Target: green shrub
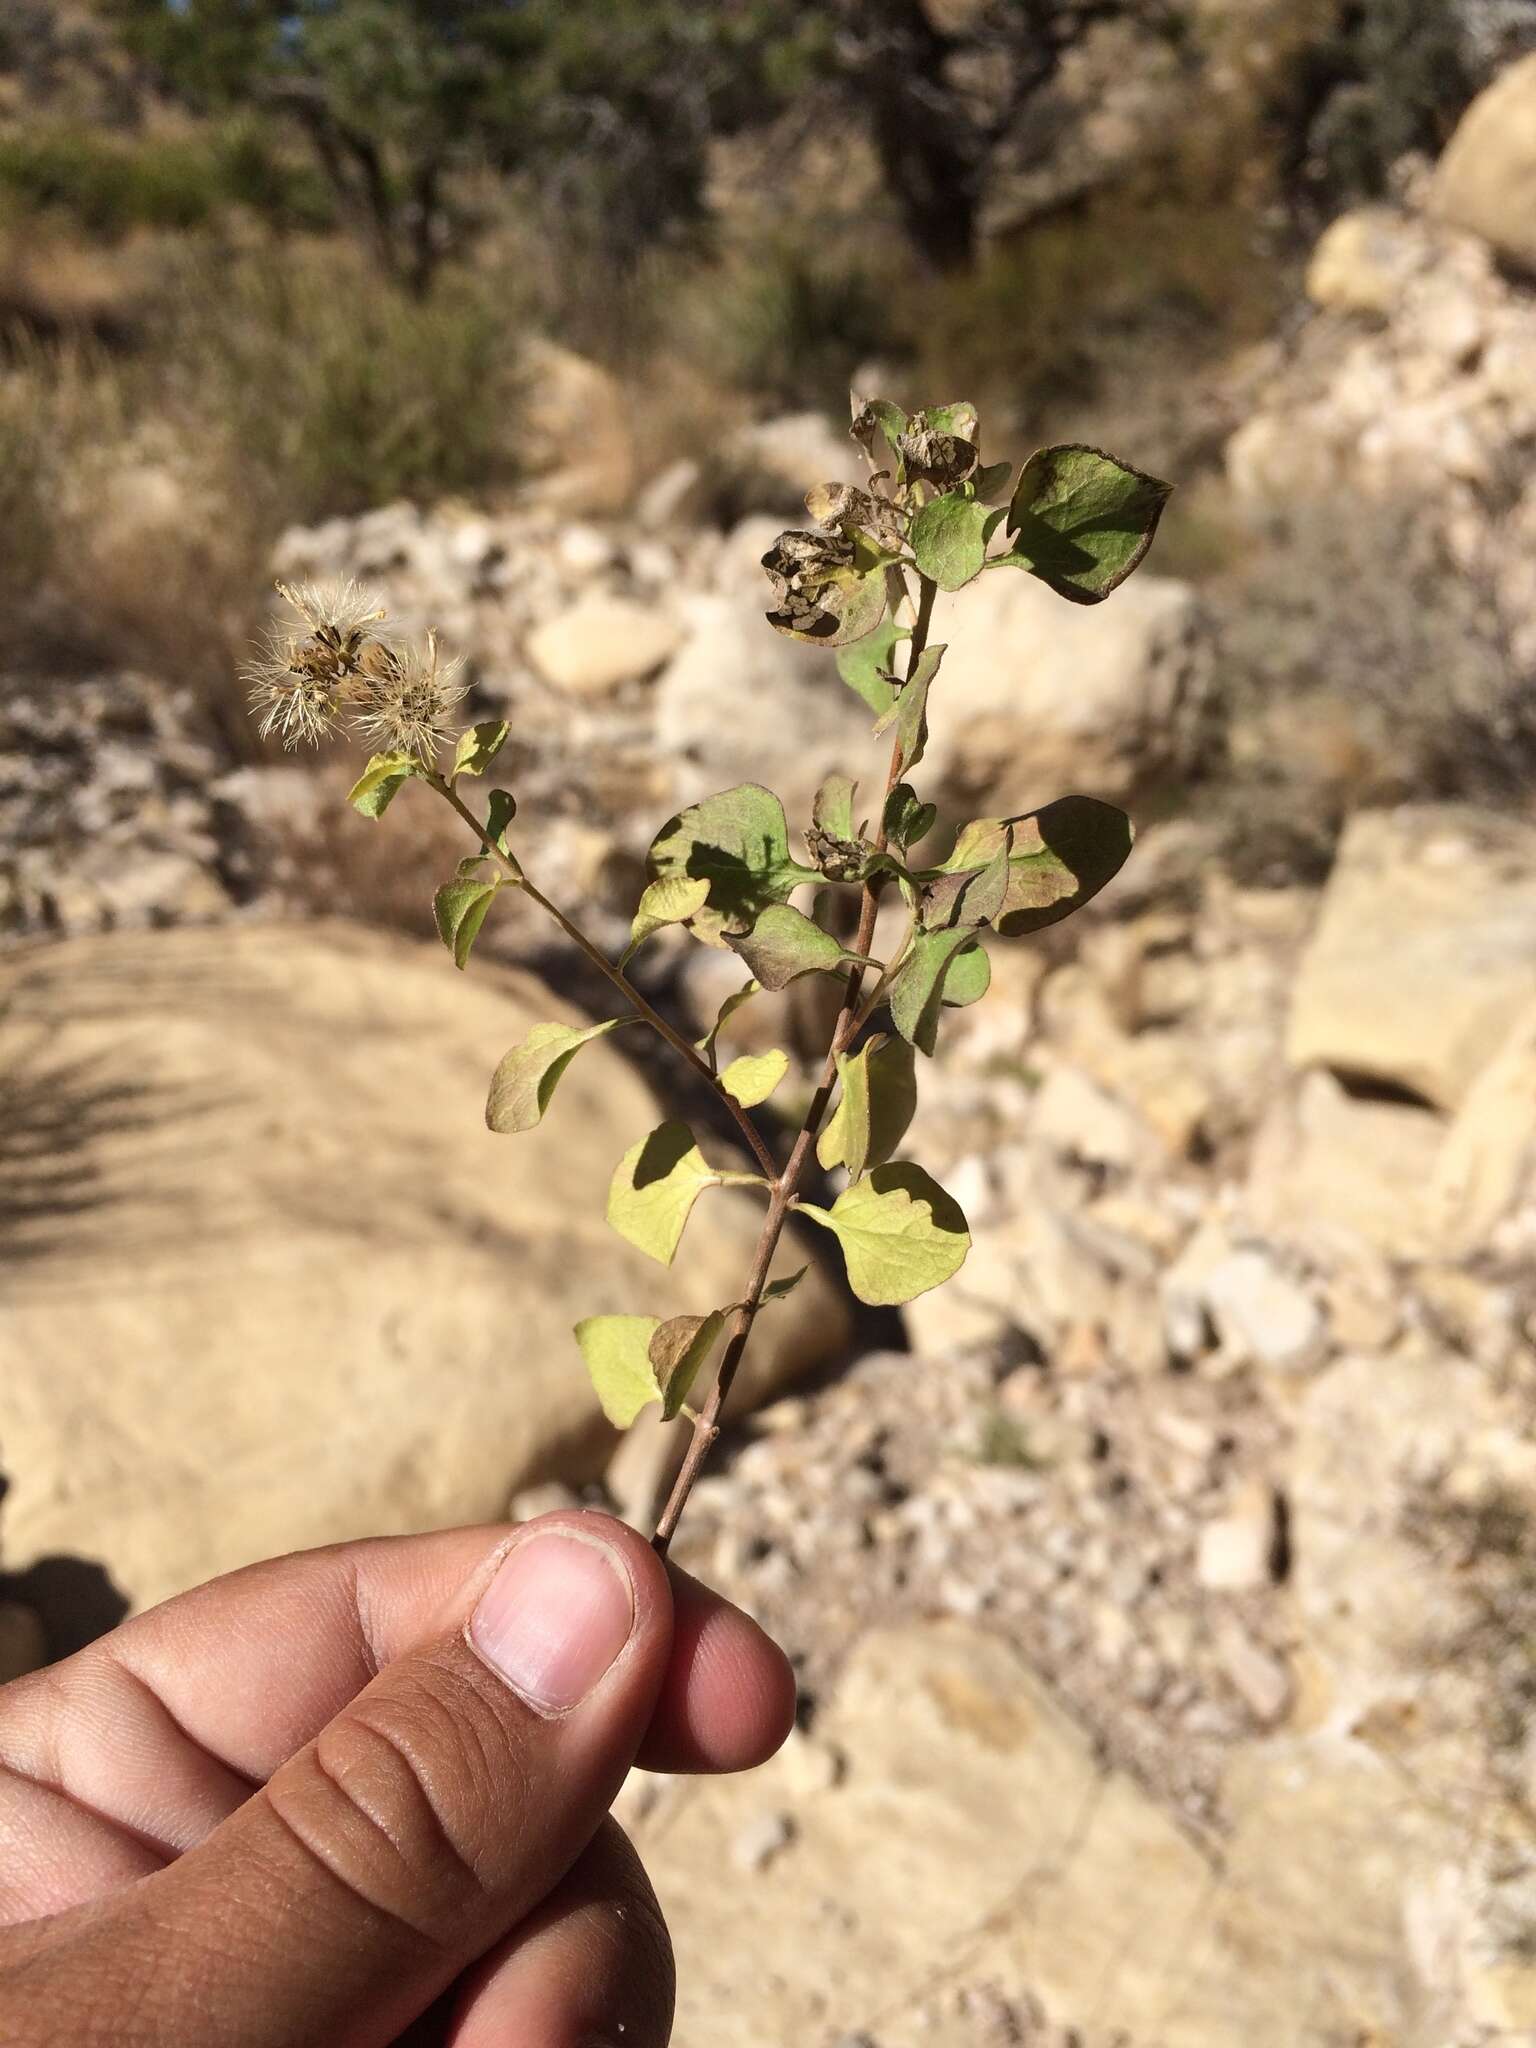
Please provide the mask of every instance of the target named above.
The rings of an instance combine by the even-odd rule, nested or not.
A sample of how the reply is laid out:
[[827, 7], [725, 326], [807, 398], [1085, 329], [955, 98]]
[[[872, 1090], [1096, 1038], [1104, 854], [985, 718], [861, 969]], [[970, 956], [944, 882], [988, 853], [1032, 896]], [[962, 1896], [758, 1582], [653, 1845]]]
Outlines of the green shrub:
[[350, 250], [327, 248], [250, 255], [233, 263], [203, 257], [185, 272], [166, 304], [142, 374], [167, 380], [170, 411], [197, 436], [222, 445], [234, 488], [259, 496], [281, 523], [361, 510], [404, 496], [424, 498], [496, 487], [516, 477], [516, 322], [486, 289], [466, 278], [425, 304], [383, 287]]
[[13, 214], [62, 218], [90, 236], [115, 242], [138, 228], [180, 233], [205, 227], [236, 205], [260, 211], [286, 227], [323, 226], [329, 217], [324, 193], [315, 176], [275, 155], [263, 135], [248, 123], [176, 136], [122, 137], [69, 126], [21, 127], [0, 136], [0, 192]]

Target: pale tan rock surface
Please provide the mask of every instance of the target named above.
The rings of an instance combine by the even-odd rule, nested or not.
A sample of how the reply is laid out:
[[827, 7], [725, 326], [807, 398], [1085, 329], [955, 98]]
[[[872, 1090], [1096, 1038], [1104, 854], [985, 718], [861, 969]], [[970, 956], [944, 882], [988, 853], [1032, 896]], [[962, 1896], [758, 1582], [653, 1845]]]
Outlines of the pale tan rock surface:
[[[968, 1624], [933, 1623], [875, 1632], [856, 1645], [815, 1737], [842, 1760], [836, 1782], [805, 1791], [786, 1760], [739, 1781], [678, 1788], [636, 1828], [679, 1948], [678, 2048], [755, 2048], [767, 2041], [822, 2045], [866, 2036], [884, 2048], [923, 2048], [976, 2038], [932, 2021], [936, 1995], [948, 1982], [984, 1982], [1020, 2008], [1037, 2004], [1078, 2039], [1148, 2048], [1285, 2048], [1367, 2038], [1427, 2048], [1464, 1987], [1439, 1983], [1415, 1933], [1433, 1909], [1454, 1915], [1464, 1834], [1430, 1799], [1418, 1803], [1367, 1746], [1344, 1737], [1284, 1735], [1248, 1746], [1228, 1779], [1232, 1833], [1219, 1856], [1188, 1836], [1126, 1777], [1100, 1772], [1089, 1740], [1005, 1644]], [[759, 1869], [700, 1886], [701, 1870], [731, 1870], [731, 1849], [773, 1826], [776, 1848]]]
[[[442, 952], [344, 926], [251, 926], [97, 938], [10, 955], [0, 998], [0, 1070], [13, 1082], [0, 1205], [11, 1223], [0, 1312], [0, 1441], [13, 1487], [6, 1504], [7, 1562], [60, 1551], [100, 1560], [140, 1605], [256, 1557], [341, 1538], [500, 1516], [513, 1489], [550, 1476], [594, 1476], [611, 1447], [569, 1331], [583, 1313], [707, 1308], [738, 1293], [759, 1220], [749, 1197], [719, 1196], [699, 1209], [671, 1276], [620, 1242], [603, 1223], [603, 1198], [617, 1152], [661, 1118], [648, 1088], [607, 1044], [589, 1045], [571, 1066], [544, 1127], [517, 1140], [490, 1135], [482, 1112], [494, 1062], [535, 1023], [568, 1014], [531, 977], [499, 971], [457, 976]], [[759, 1331], [757, 1392], [836, 1352], [847, 1337], [846, 1311], [815, 1273]]]
[[1289, 1020], [1287, 1054], [1295, 1066], [1319, 1065], [1409, 1091], [1442, 1108], [1456, 1109], [1536, 993], [1536, 829], [1465, 805], [1421, 805], [1359, 814], [1345, 831], [1313, 940], [1303, 956]]
[[1113, 799], [1189, 765], [1198, 756], [1212, 675], [1211, 654], [1194, 591], [1182, 581], [1147, 573], [1133, 579], [1106, 606], [1074, 606], [1025, 573], [995, 571], [936, 607], [932, 638], [948, 647], [939, 684], [945, 716], [935, 717], [923, 772], [967, 800], [1014, 810], [1078, 789]]
[[1438, 1159], [1430, 1196], [1433, 1214], [1450, 1252], [1473, 1253], [1493, 1236], [1523, 1201], [1536, 1197], [1536, 1006], [1535, 1002], [1517, 1022], [1498, 1056], [1475, 1080], [1451, 1126]]
[[1465, 114], [1437, 166], [1431, 194], [1431, 204], [1441, 218], [1488, 241], [1505, 260], [1527, 272], [1536, 273], [1536, 54], [1510, 66], [1482, 93]]
[[576, 697], [602, 699], [612, 695], [626, 683], [653, 674], [676, 650], [682, 637], [681, 627], [663, 612], [621, 597], [591, 596], [542, 623], [529, 637], [526, 651], [543, 678], [558, 689]]

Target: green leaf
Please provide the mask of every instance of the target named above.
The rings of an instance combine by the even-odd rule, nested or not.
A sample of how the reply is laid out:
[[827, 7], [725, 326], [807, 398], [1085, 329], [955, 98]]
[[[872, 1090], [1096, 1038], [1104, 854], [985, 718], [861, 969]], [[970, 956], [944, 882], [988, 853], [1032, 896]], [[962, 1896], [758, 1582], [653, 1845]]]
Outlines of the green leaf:
[[978, 575], [985, 564], [988, 540], [1004, 515], [962, 489], [931, 499], [913, 516], [909, 540], [918, 569], [946, 591], [958, 591]]
[[403, 753], [389, 753], [372, 756], [362, 774], [349, 792], [348, 801], [363, 816], [373, 819], [381, 817], [399, 791], [419, 768], [414, 756]]
[[1117, 807], [1089, 797], [1071, 795], [1020, 818], [977, 820], [966, 826], [941, 872], [970, 867], [994, 857], [1007, 832], [1013, 835], [1007, 894], [993, 927], [1003, 937], [1020, 937], [1058, 922], [1090, 901], [1118, 872], [1131, 852], [1134, 836], [1130, 821]]
[[836, 1234], [844, 1251], [850, 1285], [859, 1299], [872, 1306], [903, 1304], [946, 1282], [959, 1270], [971, 1246], [965, 1220], [958, 1204], [919, 1167], [909, 1164], [888, 1164], [877, 1168], [845, 1190], [829, 1211], [801, 1203], [800, 1212]]
[[944, 1007], [955, 1008], [967, 1007], [982, 999], [990, 988], [992, 973], [990, 956], [979, 943], [963, 949], [953, 957], [943, 977], [942, 986], [942, 1003]]
[[974, 444], [978, 439], [979, 415], [977, 407], [971, 402], [961, 401], [926, 409], [916, 418], [931, 431], [950, 435]]
[[962, 948], [974, 942], [974, 931], [964, 926], [920, 932], [913, 941], [911, 952], [892, 983], [889, 1001], [891, 1018], [904, 1039], [931, 1058], [935, 1049], [943, 984], [951, 962]]
[[533, 1129], [543, 1118], [558, 1082], [576, 1054], [584, 1045], [638, 1019], [626, 1015], [583, 1028], [551, 1023], [539, 1025], [503, 1057], [492, 1080], [486, 1114], [489, 1129], [502, 1134], [517, 1134]]
[[619, 1235], [662, 1265], [671, 1265], [692, 1208], [702, 1191], [720, 1185], [720, 1175], [705, 1162], [686, 1123], [671, 1121], [660, 1126], [624, 1154], [610, 1186], [606, 1218]]
[[724, 999], [714, 1024], [710, 1030], [697, 1044], [697, 1049], [713, 1061], [716, 1042], [723, 1027], [732, 1015], [761, 991], [761, 984], [752, 979]]
[[781, 1050], [775, 1049], [759, 1055], [744, 1055], [730, 1062], [720, 1076], [721, 1086], [743, 1107], [754, 1107], [769, 1099], [789, 1069], [789, 1055]]
[[926, 747], [928, 730], [926, 712], [928, 695], [946, 652], [946, 646], [942, 644], [925, 650], [894, 704], [876, 724], [874, 731], [877, 736], [894, 727], [901, 749], [899, 772], [903, 774], [920, 762]]
[[937, 818], [937, 806], [921, 802], [910, 785], [898, 782], [887, 800], [883, 819], [887, 840], [904, 851], [924, 839], [933, 828]]
[[675, 923], [685, 923], [703, 909], [709, 895], [710, 885], [707, 878], [674, 875], [649, 884], [643, 892], [632, 923], [630, 942], [621, 961], [621, 967], [627, 964], [641, 944], [656, 932]]
[[509, 791], [495, 787], [488, 793], [486, 834], [505, 859], [512, 860], [505, 832], [517, 814], [516, 800]]
[[973, 931], [995, 920], [1003, 909], [1010, 887], [1011, 828], [1005, 826], [985, 864], [946, 872], [924, 886], [921, 897], [921, 921], [925, 930], [964, 928]]
[[1012, 476], [1012, 465], [1007, 461], [981, 468], [972, 480], [977, 497], [989, 503], [994, 502], [1008, 495], [1008, 486]]
[[872, 1038], [857, 1054], [838, 1057], [842, 1088], [839, 1104], [822, 1132], [817, 1148], [819, 1162], [827, 1171], [841, 1164], [856, 1181], [867, 1169], [887, 1163], [900, 1146], [917, 1108], [917, 1091], [913, 1048], [904, 1041], [883, 1036]]
[[855, 837], [853, 802], [858, 784], [843, 774], [832, 774], [822, 783], [813, 801], [813, 823], [818, 830], [842, 841], [852, 841]]
[[1069, 444], [1040, 450], [1024, 467], [1009, 508], [1008, 529], [1014, 540], [1009, 554], [999, 560], [1028, 569], [1064, 597], [1084, 605], [1102, 602], [1134, 571], [1148, 551], [1172, 487], [1090, 446]]
[[434, 896], [434, 914], [439, 935], [452, 953], [457, 967], [464, 969], [499, 885], [496, 881], [463, 879], [441, 886]]
[[648, 1357], [662, 1395], [664, 1421], [672, 1421], [680, 1414], [698, 1375], [711, 1354], [725, 1326], [728, 1312], [717, 1309], [704, 1316], [682, 1315], [661, 1324], [650, 1340]]
[[893, 704], [895, 693], [889, 674], [897, 645], [910, 637], [910, 630], [897, 625], [894, 619], [888, 617], [873, 633], [840, 649], [835, 659], [840, 678], [878, 715], [884, 714]]
[[705, 879], [709, 885], [706, 904], [691, 920], [695, 933], [707, 943], [724, 947], [729, 934], [748, 932], [767, 906], [785, 902], [797, 885], [821, 880], [816, 870], [791, 859], [785, 810], [777, 796], [757, 784], [742, 784], [689, 807], [665, 824], [650, 848], [650, 868], [655, 879]]
[[651, 1316], [607, 1315], [588, 1318], [576, 1324], [574, 1333], [605, 1416], [616, 1428], [628, 1429], [647, 1406], [664, 1398], [649, 1356], [649, 1345], [660, 1328], [659, 1319]]
[[747, 963], [764, 988], [778, 992], [804, 973], [836, 970], [848, 956], [839, 942], [798, 909], [783, 903], [764, 910], [748, 934], [729, 936], [729, 944]]
[[460, 735], [449, 780], [454, 781], [461, 775], [482, 775], [488, 770], [508, 738], [511, 726], [505, 721], [487, 721], [475, 725]]
[[798, 1286], [809, 1271], [809, 1266], [803, 1266], [794, 1273], [769, 1282], [764, 1288], [760, 1297], [759, 1306], [786, 1299]]

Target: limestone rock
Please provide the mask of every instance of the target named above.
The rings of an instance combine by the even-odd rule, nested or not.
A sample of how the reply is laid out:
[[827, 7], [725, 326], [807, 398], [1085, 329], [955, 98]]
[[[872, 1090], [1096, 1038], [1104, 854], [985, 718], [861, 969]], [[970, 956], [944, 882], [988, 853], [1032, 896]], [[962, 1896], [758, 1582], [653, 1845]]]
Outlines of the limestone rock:
[[880, 760], [889, 749], [869, 737], [870, 714], [836, 676], [829, 656], [775, 634], [765, 623], [766, 581], [762, 589], [693, 595], [682, 601], [688, 639], [657, 681], [655, 745], [676, 766], [680, 797], [688, 802], [745, 779], [766, 784], [784, 798], [793, 826], [808, 823], [810, 798], [825, 775], [835, 768], [862, 778], [866, 788], [882, 789]]
[[[0, 1212], [11, 1217], [0, 1319], [0, 1440], [14, 1485], [6, 1503], [8, 1563], [55, 1551], [102, 1560], [138, 1604], [263, 1555], [346, 1537], [501, 1516], [513, 1491], [549, 1477], [594, 1478], [611, 1448], [569, 1331], [581, 1313], [709, 1308], [738, 1294], [760, 1219], [749, 1197], [701, 1204], [675, 1275], [665, 1276], [605, 1228], [602, 1199], [617, 1150], [660, 1119], [651, 1093], [609, 1044], [589, 1045], [573, 1063], [544, 1128], [514, 1140], [487, 1133], [482, 1108], [491, 1067], [535, 1023], [568, 1014], [528, 976], [476, 971], [460, 979], [440, 951], [341, 926], [245, 926], [95, 938], [16, 954], [5, 961], [0, 1056], [7, 1129], [29, 1135], [0, 1162]], [[760, 1330], [758, 1395], [842, 1345], [848, 1318], [816, 1270]]]
[[1327, 1335], [1325, 1319], [1309, 1292], [1284, 1271], [1267, 1248], [1251, 1244], [1235, 1250], [1205, 1277], [1204, 1300], [1230, 1357], [1249, 1360], [1278, 1371], [1304, 1371], [1320, 1362], [1326, 1350]]
[[1536, 274], [1536, 57], [1536, 53], [1509, 67], [1470, 106], [1436, 167], [1431, 196], [1432, 209], [1444, 220], [1484, 238], [1508, 263]]
[[1271, 1489], [1252, 1483], [1242, 1489], [1223, 1514], [1204, 1525], [1198, 1538], [1196, 1570], [1200, 1584], [1214, 1592], [1244, 1592], [1266, 1585], [1272, 1577], [1279, 1544], [1276, 1501]]
[[1465, 805], [1418, 805], [1357, 815], [1344, 835], [1313, 940], [1303, 957], [1289, 1020], [1287, 1054], [1296, 1066], [1319, 1065], [1407, 1091], [1443, 1108], [1456, 1109], [1536, 993], [1536, 828]]
[[618, 380], [600, 365], [541, 337], [525, 346], [524, 435], [529, 466], [540, 473], [529, 494], [539, 503], [569, 513], [608, 515], [623, 508], [635, 492], [637, 461], [628, 400]]
[[856, 480], [864, 473], [863, 457], [846, 431], [839, 431], [821, 412], [809, 411], [777, 417], [751, 426], [734, 435], [728, 446], [728, 455], [748, 473], [748, 480], [766, 484], [773, 508], [799, 512], [804, 523], [803, 495], [817, 483]]
[[1523, 1197], [1536, 1193], [1536, 1006], [1534, 1002], [1518, 1021], [1501, 1051], [1474, 1081], [1451, 1126], [1437, 1163], [1431, 1193], [1434, 1217], [1447, 1251], [1470, 1253], [1486, 1242]]
[[1404, 1914], [1462, 1846], [1458, 1830], [1361, 1747], [1331, 1739], [1251, 1745], [1231, 1788], [1237, 1830], [1219, 1871], [1130, 1779], [1099, 1771], [1090, 1742], [1008, 1647], [970, 1624], [942, 1623], [881, 1631], [857, 1643], [819, 1725], [852, 1759], [846, 1782], [795, 1807], [795, 1835], [749, 1884], [699, 1886], [699, 1870], [729, 1868], [730, 1850], [783, 1784], [776, 1764], [746, 1780], [699, 1782], [638, 1827], [638, 1840], [677, 1941], [680, 1994], [676, 2048], [755, 2048], [763, 2041], [877, 2040], [885, 2048], [976, 2038], [934, 2030], [928, 1996], [964, 1956], [967, 1975], [1019, 2010], [1048, 2012], [1069, 2039], [1157, 2043], [1157, 2048], [1296, 2048], [1298, 1955], [1306, 1958], [1308, 2040], [1378, 2038], [1429, 2043], [1449, 2034], [1405, 2031], [1401, 2022], [1442, 2011], [1446, 1994], [1415, 1954]]
[[626, 683], [654, 673], [676, 652], [683, 635], [677, 622], [655, 608], [614, 596], [592, 596], [540, 624], [528, 637], [527, 654], [544, 679], [565, 693], [584, 698], [606, 698]]
[[1433, 1221], [1426, 1192], [1441, 1157], [1446, 1128], [1443, 1117], [1415, 1104], [1356, 1098], [1328, 1072], [1314, 1069], [1277, 1097], [1255, 1136], [1246, 1191], [1247, 1208], [1257, 1226], [1271, 1236], [1312, 1245], [1322, 1233], [1351, 1244], [1350, 1261], [1357, 1266], [1368, 1262], [1367, 1246], [1391, 1256], [1412, 1256], [1424, 1249]]
[[1306, 289], [1313, 302], [1326, 310], [1385, 319], [1397, 311], [1407, 284], [1424, 272], [1429, 259], [1424, 237], [1404, 215], [1389, 207], [1366, 207], [1344, 215], [1330, 225], [1314, 251], [1306, 275]]
[[944, 715], [936, 716], [923, 772], [943, 783], [958, 801], [1017, 809], [1079, 788], [1113, 800], [1192, 765], [1203, 749], [1213, 661], [1196, 595], [1184, 582], [1143, 572], [1103, 606], [1074, 607], [1028, 574], [998, 571], [984, 576], [956, 597], [939, 599], [932, 636], [948, 649], [935, 693]]

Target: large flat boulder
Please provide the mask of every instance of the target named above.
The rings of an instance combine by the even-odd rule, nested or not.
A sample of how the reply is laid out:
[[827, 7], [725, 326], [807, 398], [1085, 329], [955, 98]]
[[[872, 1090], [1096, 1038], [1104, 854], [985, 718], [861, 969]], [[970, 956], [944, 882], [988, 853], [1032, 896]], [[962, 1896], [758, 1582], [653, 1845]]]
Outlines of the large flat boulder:
[[1357, 815], [1344, 834], [1313, 939], [1302, 959], [1289, 1020], [1287, 1051], [1293, 1065], [1322, 1067], [1415, 1095], [1440, 1108], [1456, 1110], [1536, 994], [1536, 828], [1468, 805], [1412, 805]]
[[[1456, 1874], [1468, 1831], [1387, 1771], [1366, 1746], [1342, 1736], [1286, 1734], [1242, 1751], [1227, 1790], [1232, 1829], [1218, 1861], [1130, 1778], [1099, 1769], [1091, 1740], [1007, 1644], [968, 1624], [930, 1622], [877, 1632], [859, 1640], [814, 1731], [814, 1750], [791, 1748], [759, 1774], [674, 1788], [636, 1832], [679, 1947], [678, 2048], [756, 2048], [761, 2042], [877, 2042], [884, 2048], [1011, 2038], [934, 2027], [937, 1995], [968, 1986], [1088, 2043], [1145, 2042], [1148, 2048], [1297, 2048], [1301, 2042], [1450, 2039], [1413, 2026], [1455, 2004], [1459, 1986], [1440, 1986], [1414, 1932], [1431, 1903], [1454, 1912], [1472, 1888]], [[728, 1882], [700, 1886], [702, 1870], [728, 1872]]]
[[[650, 1090], [606, 1041], [577, 1055], [544, 1127], [522, 1138], [492, 1137], [482, 1120], [487, 1078], [500, 1055], [536, 1023], [569, 1015], [534, 979], [506, 971], [457, 975], [441, 951], [347, 926], [256, 925], [88, 938], [10, 955], [0, 977], [0, 1461], [14, 1484], [6, 1503], [7, 1565], [58, 1551], [100, 1560], [138, 1604], [267, 1554], [367, 1533], [405, 1531], [502, 1514], [513, 1489], [550, 1476], [591, 1477], [612, 1449], [570, 1332], [583, 1313], [703, 1310], [738, 1297], [762, 1209], [750, 1196], [718, 1193], [700, 1205], [672, 1275], [630, 1250], [603, 1222], [605, 1187], [622, 1148], [661, 1119]], [[816, 1272], [760, 1326], [742, 1394], [747, 1403], [839, 1350], [849, 1319], [831, 1285]]]

